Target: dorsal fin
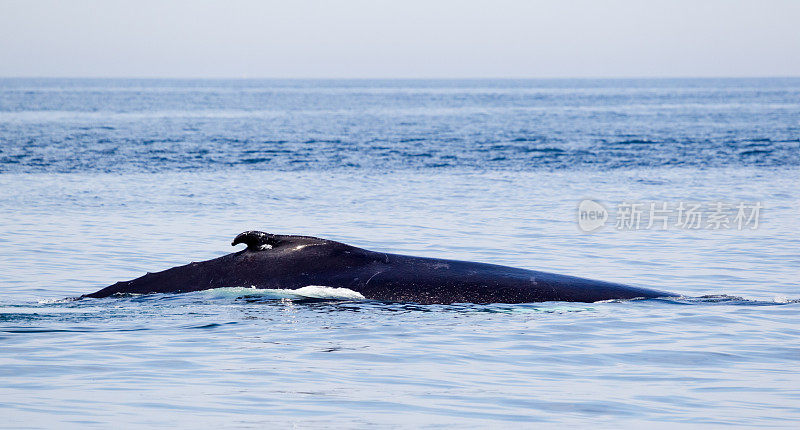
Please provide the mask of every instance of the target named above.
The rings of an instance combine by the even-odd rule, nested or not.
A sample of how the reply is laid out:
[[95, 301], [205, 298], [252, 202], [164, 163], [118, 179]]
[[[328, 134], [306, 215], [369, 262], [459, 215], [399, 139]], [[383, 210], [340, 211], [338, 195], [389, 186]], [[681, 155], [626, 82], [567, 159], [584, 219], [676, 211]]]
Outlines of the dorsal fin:
[[275, 235], [259, 231], [246, 231], [236, 236], [232, 243], [232, 246], [242, 243], [246, 244], [249, 251], [258, 251], [271, 248], [279, 243], [281, 241]]

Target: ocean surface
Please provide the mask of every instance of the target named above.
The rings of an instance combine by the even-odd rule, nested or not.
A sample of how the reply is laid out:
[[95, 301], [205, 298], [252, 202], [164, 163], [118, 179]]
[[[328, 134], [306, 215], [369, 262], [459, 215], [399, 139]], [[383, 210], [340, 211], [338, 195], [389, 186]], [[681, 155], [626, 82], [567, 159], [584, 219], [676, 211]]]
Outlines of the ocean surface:
[[[555, 427], [648, 428], [719, 426], [798, 428], [800, 416], [800, 79], [527, 80], [162, 80], [0, 79], [0, 428], [202, 427], [397, 428]], [[260, 291], [241, 286], [183, 294], [71, 300], [120, 280], [230, 253], [233, 236], [250, 229], [325, 237], [373, 250], [502, 264], [673, 291], [679, 298], [591, 303], [471, 304], [432, 305], [369, 302], [326, 288]], [[607, 210], [608, 220], [590, 233], [578, 210], [586, 199]], [[697, 204], [703, 219], [691, 226], [678, 208]], [[712, 223], [716, 205], [726, 208], [724, 224]], [[642, 209], [641, 223], [630, 222], [632, 204]], [[664, 224], [650, 209], [669, 208]]]

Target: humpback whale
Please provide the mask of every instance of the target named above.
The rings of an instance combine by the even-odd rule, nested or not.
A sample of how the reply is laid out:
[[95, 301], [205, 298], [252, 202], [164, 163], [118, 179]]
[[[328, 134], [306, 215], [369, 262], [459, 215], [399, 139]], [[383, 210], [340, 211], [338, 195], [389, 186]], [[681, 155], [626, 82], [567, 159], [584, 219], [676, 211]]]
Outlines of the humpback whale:
[[367, 300], [429, 304], [472, 303], [518, 303], [552, 301], [593, 302], [616, 299], [675, 297], [672, 293], [614, 283], [484, 263], [411, 256], [371, 251], [330, 240], [307, 236], [279, 235], [247, 230], [235, 237], [231, 245], [246, 244], [246, 249], [217, 258], [176, 267], [128, 281], [118, 282], [98, 291], [80, 297], [99, 298], [121, 294], [180, 293], [224, 287], [254, 287], [260, 289], [297, 289], [312, 285], [349, 289], [358, 292]]

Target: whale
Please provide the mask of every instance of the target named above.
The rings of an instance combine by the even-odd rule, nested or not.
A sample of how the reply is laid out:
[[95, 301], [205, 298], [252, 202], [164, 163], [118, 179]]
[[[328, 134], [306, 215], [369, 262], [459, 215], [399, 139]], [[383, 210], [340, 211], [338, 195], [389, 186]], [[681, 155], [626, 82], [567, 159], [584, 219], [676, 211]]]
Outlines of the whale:
[[335, 241], [310, 236], [280, 235], [256, 231], [247, 231], [235, 236], [232, 246], [244, 244], [245, 249], [210, 260], [191, 263], [114, 284], [79, 298], [102, 298], [118, 295], [168, 293], [181, 293], [226, 287], [247, 287], [261, 289], [298, 289], [309, 286], [344, 288], [357, 292], [367, 300], [427, 304], [482, 303], [527, 303], [553, 301], [584, 302], [675, 297], [673, 293], [615, 283], [486, 263], [411, 256], [367, 250]]

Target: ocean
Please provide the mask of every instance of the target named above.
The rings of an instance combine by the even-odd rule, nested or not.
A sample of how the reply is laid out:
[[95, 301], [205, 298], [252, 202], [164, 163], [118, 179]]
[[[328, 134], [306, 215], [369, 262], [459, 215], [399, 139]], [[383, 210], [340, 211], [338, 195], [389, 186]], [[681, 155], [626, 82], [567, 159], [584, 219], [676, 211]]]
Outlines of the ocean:
[[[797, 428], [800, 415], [800, 79], [465, 80], [228, 80], [0, 79], [0, 428], [200, 427], [401, 428], [527, 427], [660, 428], [710, 426]], [[72, 300], [118, 281], [232, 252], [231, 239], [244, 230], [319, 236], [378, 251], [493, 263], [673, 291], [682, 297], [593, 303], [468, 304], [431, 305], [369, 302], [322, 288], [261, 291], [238, 285], [202, 292]]]

